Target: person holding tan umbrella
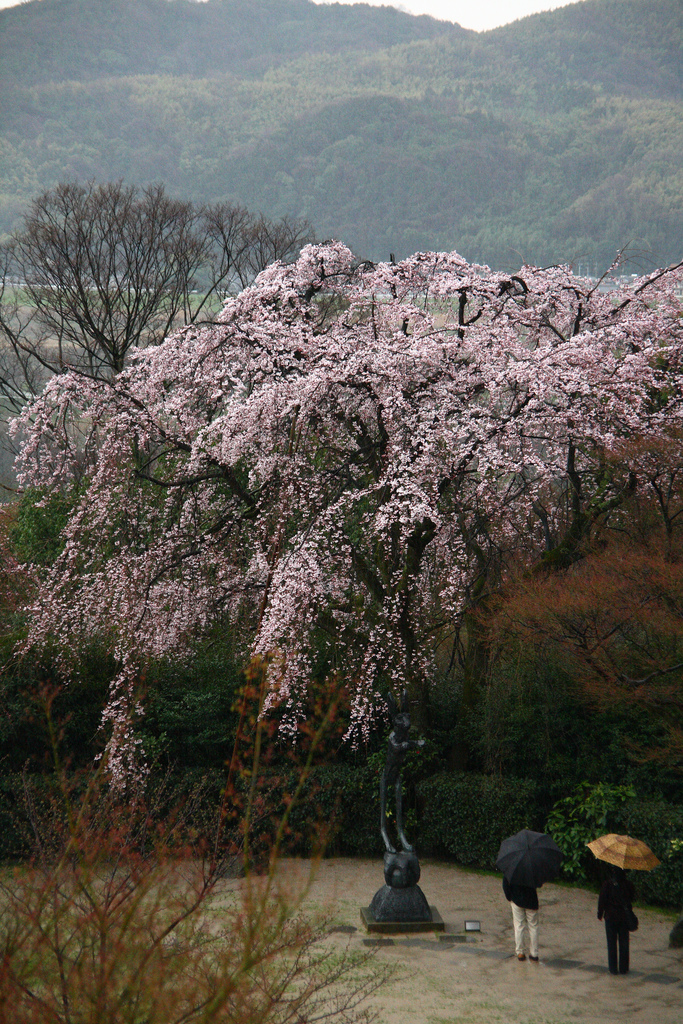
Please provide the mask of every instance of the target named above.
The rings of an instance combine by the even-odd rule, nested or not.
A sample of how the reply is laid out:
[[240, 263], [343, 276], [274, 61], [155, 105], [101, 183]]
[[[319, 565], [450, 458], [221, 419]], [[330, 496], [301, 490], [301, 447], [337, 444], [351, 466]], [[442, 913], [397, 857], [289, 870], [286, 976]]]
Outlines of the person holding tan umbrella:
[[625, 974], [629, 972], [630, 942], [630, 932], [637, 930], [638, 922], [632, 908], [635, 891], [633, 884], [625, 875], [625, 870], [650, 870], [660, 863], [652, 851], [641, 841], [628, 836], [608, 834], [586, 844], [597, 858], [613, 866], [611, 876], [604, 882], [599, 895], [597, 916], [601, 921], [604, 917], [608, 957], [608, 967], [611, 974]]

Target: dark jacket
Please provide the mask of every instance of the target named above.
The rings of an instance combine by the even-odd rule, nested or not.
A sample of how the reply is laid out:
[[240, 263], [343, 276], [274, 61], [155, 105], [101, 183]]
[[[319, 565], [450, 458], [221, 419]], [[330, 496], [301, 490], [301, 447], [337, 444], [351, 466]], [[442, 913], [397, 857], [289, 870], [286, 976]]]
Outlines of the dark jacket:
[[504, 876], [503, 881], [503, 890], [507, 900], [522, 908], [532, 910], [538, 910], [539, 905], [538, 902], [537, 892], [536, 888], [510, 883]]
[[625, 877], [620, 878], [611, 878], [607, 879], [600, 890], [597, 915], [599, 920], [605, 919], [615, 925], [622, 925], [626, 923], [626, 910], [631, 908], [635, 890], [633, 884]]

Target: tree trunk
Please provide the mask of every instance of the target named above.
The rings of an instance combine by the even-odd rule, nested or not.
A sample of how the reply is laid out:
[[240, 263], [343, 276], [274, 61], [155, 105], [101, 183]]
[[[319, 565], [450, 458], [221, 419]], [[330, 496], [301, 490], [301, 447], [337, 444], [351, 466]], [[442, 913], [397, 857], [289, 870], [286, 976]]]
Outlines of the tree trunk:
[[471, 748], [468, 739], [469, 726], [481, 691], [486, 684], [490, 663], [490, 639], [488, 631], [481, 617], [480, 613], [486, 602], [485, 597], [477, 608], [469, 612], [465, 618], [463, 630], [466, 637], [466, 646], [463, 671], [463, 683], [458, 716], [457, 743], [452, 750], [449, 759], [453, 768], [465, 771], [471, 752]]

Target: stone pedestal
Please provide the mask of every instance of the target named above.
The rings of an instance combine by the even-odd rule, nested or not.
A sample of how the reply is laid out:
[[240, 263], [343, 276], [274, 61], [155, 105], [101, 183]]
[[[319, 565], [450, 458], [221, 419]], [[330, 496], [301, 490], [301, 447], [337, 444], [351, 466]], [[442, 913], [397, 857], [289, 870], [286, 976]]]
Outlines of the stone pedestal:
[[370, 907], [360, 909], [361, 920], [368, 932], [385, 935], [402, 933], [407, 934], [430, 932], [445, 932], [445, 924], [436, 907], [434, 905], [429, 906], [430, 920], [414, 921], [377, 921], [371, 911]]

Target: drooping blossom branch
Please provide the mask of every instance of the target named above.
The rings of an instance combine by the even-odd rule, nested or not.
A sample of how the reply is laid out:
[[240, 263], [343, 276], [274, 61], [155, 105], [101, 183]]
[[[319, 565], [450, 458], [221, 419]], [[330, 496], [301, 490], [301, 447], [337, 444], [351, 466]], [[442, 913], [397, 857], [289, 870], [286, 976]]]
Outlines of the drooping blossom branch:
[[275, 264], [224, 307], [215, 324], [185, 328], [144, 353], [112, 381], [91, 381], [70, 374], [53, 380], [15, 424], [24, 437], [20, 467], [24, 484], [51, 490], [77, 486], [60, 558], [40, 577], [26, 646], [57, 645], [67, 670], [69, 654], [97, 635], [122, 665], [107, 713], [117, 735], [126, 736], [125, 681], [145, 659], [179, 655], [219, 616], [229, 616], [241, 629], [245, 652], [276, 654], [271, 663], [273, 693], [291, 709], [283, 728], [294, 725], [315, 660], [323, 649], [353, 692], [351, 737], [367, 731], [378, 690], [434, 676], [437, 649], [486, 583], [493, 586], [508, 556], [532, 560], [550, 545], [617, 506], [626, 487], [649, 486], [648, 443], [682, 424], [680, 268], [638, 282], [623, 292], [601, 293], [566, 269], [523, 267], [514, 277], [469, 264], [456, 253], [420, 253], [398, 264], [358, 265], [343, 244], [308, 245], [294, 265]]

